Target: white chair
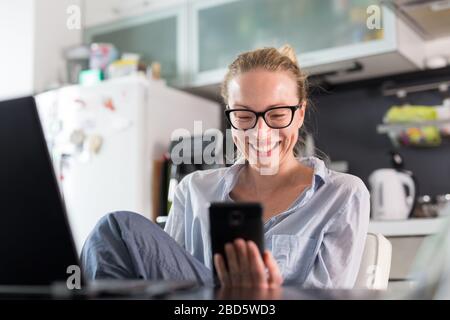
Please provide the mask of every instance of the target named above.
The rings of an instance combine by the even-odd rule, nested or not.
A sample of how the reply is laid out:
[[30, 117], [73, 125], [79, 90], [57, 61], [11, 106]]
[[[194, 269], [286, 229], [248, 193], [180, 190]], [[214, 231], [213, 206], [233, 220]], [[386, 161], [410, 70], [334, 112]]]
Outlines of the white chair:
[[379, 234], [368, 233], [366, 240], [363, 256], [361, 261], [360, 268], [355, 286], [358, 289], [375, 289], [382, 290], [387, 289], [391, 265], [392, 249], [392, 245], [383, 235]]

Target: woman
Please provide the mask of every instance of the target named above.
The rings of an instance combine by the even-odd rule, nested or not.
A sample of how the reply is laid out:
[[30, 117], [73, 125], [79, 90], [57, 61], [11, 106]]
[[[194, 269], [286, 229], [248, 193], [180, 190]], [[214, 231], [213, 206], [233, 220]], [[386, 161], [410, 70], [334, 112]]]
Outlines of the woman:
[[[245, 161], [239, 161], [231, 167], [195, 172], [184, 178], [176, 189], [173, 203], [164, 232], [148, 220], [136, 214], [125, 212], [112, 213], [102, 219], [88, 238], [82, 253], [83, 268], [88, 278], [127, 278], [193, 280], [206, 284], [211, 283], [212, 258], [208, 227], [208, 203], [214, 201], [257, 201], [263, 204], [266, 253], [261, 257], [254, 243], [239, 239], [225, 246], [226, 257], [214, 256], [214, 262], [222, 285], [228, 287], [278, 287], [284, 283], [294, 283], [309, 287], [350, 288], [355, 284], [366, 236], [369, 217], [369, 193], [360, 178], [327, 169], [322, 161], [314, 157], [298, 159], [299, 132], [302, 127], [307, 107], [306, 79], [298, 65], [295, 53], [291, 47], [286, 46], [281, 49], [265, 48], [241, 54], [230, 66], [222, 86], [222, 94], [227, 107], [226, 115], [231, 125], [234, 142]], [[228, 261], [229, 269], [225, 268], [224, 259]]]

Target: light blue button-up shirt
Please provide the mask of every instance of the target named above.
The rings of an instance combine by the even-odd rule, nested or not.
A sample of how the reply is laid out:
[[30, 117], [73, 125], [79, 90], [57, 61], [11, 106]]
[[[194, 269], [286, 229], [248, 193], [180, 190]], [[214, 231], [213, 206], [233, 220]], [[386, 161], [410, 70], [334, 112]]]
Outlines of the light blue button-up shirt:
[[[310, 187], [300, 194], [288, 210], [273, 217], [264, 224], [265, 246], [273, 255], [278, 264], [285, 283], [297, 283], [307, 287], [332, 288], [350, 288], [354, 286], [359, 269], [368, 229], [370, 210], [370, 195], [362, 180], [355, 176], [329, 170], [321, 159], [313, 157], [299, 159], [302, 163], [313, 168], [314, 178]], [[195, 172], [185, 177], [176, 188], [174, 198], [165, 229], [179, 244], [212, 270], [211, 244], [209, 230], [209, 221], [208, 204], [214, 201], [232, 201], [229, 195], [238, 179], [239, 172], [246, 164], [238, 163], [230, 167]]]

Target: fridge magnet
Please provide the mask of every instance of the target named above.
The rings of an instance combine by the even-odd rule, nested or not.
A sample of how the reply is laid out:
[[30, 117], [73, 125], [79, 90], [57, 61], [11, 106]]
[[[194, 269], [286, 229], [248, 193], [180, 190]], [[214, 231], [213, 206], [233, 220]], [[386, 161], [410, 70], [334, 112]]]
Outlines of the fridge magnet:
[[113, 100], [110, 98], [108, 98], [103, 101], [103, 103], [104, 107], [109, 110], [111, 111], [115, 111], [116, 109], [114, 105]]
[[75, 146], [80, 147], [82, 146], [84, 141], [85, 141], [86, 136], [83, 130], [75, 130], [71, 133], [70, 138], [70, 142], [75, 145]]
[[103, 143], [103, 137], [97, 134], [92, 134], [88, 139], [88, 148], [91, 154], [98, 154], [100, 150]]
[[63, 181], [64, 179], [64, 173], [65, 171], [70, 169], [70, 164], [71, 156], [72, 155], [63, 153], [60, 157], [59, 160], [59, 164], [58, 169], [59, 167], [59, 173], [58, 173], [60, 181]]

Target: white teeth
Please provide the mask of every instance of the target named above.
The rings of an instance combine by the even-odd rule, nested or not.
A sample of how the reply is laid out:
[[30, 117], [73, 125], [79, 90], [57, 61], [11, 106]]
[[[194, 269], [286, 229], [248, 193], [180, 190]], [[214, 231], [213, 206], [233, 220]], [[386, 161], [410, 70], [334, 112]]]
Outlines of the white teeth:
[[256, 151], [261, 152], [266, 152], [266, 153], [270, 151], [275, 148], [278, 144], [280, 142], [276, 142], [271, 145], [270, 146], [266, 144], [257, 146], [253, 145], [251, 145]]

